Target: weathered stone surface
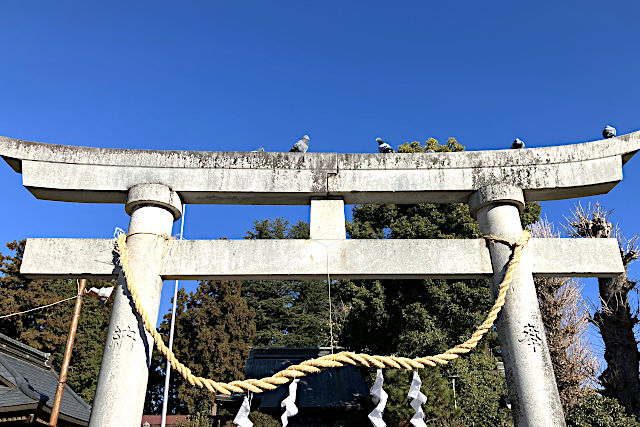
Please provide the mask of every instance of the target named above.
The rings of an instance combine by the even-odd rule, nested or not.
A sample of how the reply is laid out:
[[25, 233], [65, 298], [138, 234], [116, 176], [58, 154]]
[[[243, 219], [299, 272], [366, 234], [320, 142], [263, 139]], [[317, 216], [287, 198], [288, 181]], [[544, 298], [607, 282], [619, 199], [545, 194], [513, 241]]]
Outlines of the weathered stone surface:
[[[609, 192], [622, 178], [621, 160], [619, 156], [565, 163], [516, 165], [500, 167], [491, 166], [492, 162], [502, 151], [484, 152], [488, 165], [484, 167], [457, 167], [397, 169], [379, 170], [371, 169], [341, 169], [338, 174], [329, 176], [328, 194], [343, 197], [347, 204], [368, 203], [418, 203], [422, 202], [445, 203], [466, 202], [474, 191], [485, 186], [506, 183], [522, 188], [527, 201], [577, 197]], [[454, 154], [473, 154], [469, 153], [432, 153], [423, 155], [446, 156]], [[508, 152], [522, 152], [526, 150], [511, 150]]]
[[278, 204], [308, 204], [311, 197], [341, 197], [347, 204], [370, 203], [466, 202], [473, 191], [491, 185], [506, 183], [522, 188], [527, 201], [579, 197], [607, 192], [622, 179], [622, 164], [640, 148], [640, 131], [611, 139], [572, 145], [526, 149], [444, 153], [381, 154], [204, 152], [107, 149], [43, 144], [0, 137], [0, 155], [17, 171], [23, 173], [23, 183], [37, 198], [68, 201], [124, 203], [128, 189], [139, 183], [159, 183], [177, 191], [185, 203]]
[[[505, 303], [496, 323], [505, 370], [508, 389], [513, 411], [515, 426], [564, 426], [565, 422], [542, 322], [533, 277], [533, 246], [524, 248], [520, 261], [514, 272], [511, 285], [507, 292]], [[510, 241], [517, 241], [522, 233], [518, 207], [512, 204], [498, 202], [481, 207], [477, 213], [480, 232], [497, 236]], [[494, 276], [492, 284], [492, 291], [496, 296], [498, 287], [502, 282], [508, 264], [511, 258], [511, 249], [502, 243], [491, 243], [490, 248]], [[552, 258], [552, 253], [544, 253], [544, 259]]]
[[422, 169], [458, 167], [465, 168], [524, 166], [538, 164], [564, 163], [622, 155], [625, 162], [640, 149], [640, 130], [614, 138], [584, 143], [516, 150], [469, 151], [452, 153], [424, 153], [385, 155], [374, 153], [306, 153], [268, 152], [223, 152], [114, 149], [51, 144], [26, 141], [0, 136], [0, 155], [19, 172], [21, 160], [30, 160], [61, 163], [155, 167], [246, 169], [323, 169], [327, 170], [344, 169]]
[[137, 184], [129, 189], [125, 207], [125, 211], [130, 215], [139, 207], [150, 204], [162, 207], [171, 212], [174, 218], [174, 221], [180, 218], [182, 214], [182, 204], [179, 195], [166, 186], [159, 184]]
[[[173, 206], [167, 206], [166, 200], [176, 199], [177, 195], [154, 184], [144, 184], [134, 190], [131, 197], [135, 204], [126, 208], [131, 214], [127, 242], [129, 253], [129, 276], [125, 279], [121, 273], [114, 293], [114, 299], [89, 426], [94, 427], [114, 427], [138, 425], [142, 416], [149, 369], [154, 342], [150, 334], [146, 331], [139, 314], [134, 309], [129, 290], [128, 283], [135, 283], [140, 299], [141, 304], [154, 326], [158, 316], [162, 286], [162, 280], [158, 273], [165, 248], [165, 240], [161, 235], [171, 233], [175, 215]], [[154, 196], [159, 196], [158, 204], [154, 204]], [[146, 200], [144, 204], [135, 203], [140, 200]]]
[[345, 217], [344, 204], [343, 200], [337, 199], [311, 199], [310, 232], [310, 239], [338, 240], [342, 240], [346, 239]]
[[476, 215], [479, 209], [490, 204], [495, 202], [512, 204], [517, 207], [520, 212], [522, 212], [525, 205], [523, 190], [519, 187], [507, 184], [499, 184], [481, 188], [473, 193], [468, 200], [469, 209], [473, 218], [477, 219]]
[[[326, 195], [327, 170], [317, 169], [272, 169], [158, 168], [94, 165], [85, 165], [31, 161], [22, 161], [23, 185], [40, 199], [83, 202], [125, 203], [128, 189], [140, 183], [160, 183], [178, 192], [186, 204], [308, 204], [311, 197]], [[299, 152], [290, 155], [301, 155]]]
[[[326, 277], [326, 252], [330, 257], [329, 270], [332, 277], [371, 278], [408, 278], [431, 277], [451, 278], [490, 277], [492, 273], [489, 251], [485, 239], [447, 240], [346, 240], [342, 241], [322, 240], [175, 240], [167, 243], [166, 259], [161, 265], [160, 275], [165, 279], [197, 280], [212, 279], [306, 279]], [[114, 264], [113, 239], [75, 239], [29, 238], [26, 245], [21, 271], [27, 277], [40, 278], [89, 277], [107, 279], [116, 277], [118, 272]], [[615, 239], [580, 239], [556, 238], [534, 239], [529, 242], [533, 273], [541, 276], [612, 277], [624, 271]]]

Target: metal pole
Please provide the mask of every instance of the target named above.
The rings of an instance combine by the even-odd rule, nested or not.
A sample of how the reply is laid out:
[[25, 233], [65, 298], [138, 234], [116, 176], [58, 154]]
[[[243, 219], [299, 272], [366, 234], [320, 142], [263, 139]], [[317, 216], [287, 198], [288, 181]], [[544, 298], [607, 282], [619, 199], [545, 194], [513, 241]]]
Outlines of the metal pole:
[[[161, 421], [161, 427], [166, 427], [166, 418], [168, 403], [168, 396], [170, 377], [171, 366], [168, 360], [167, 362], [165, 380]], [[174, 336], [175, 316], [177, 301], [177, 297], [179, 285], [179, 280], [175, 280], [174, 289], [173, 304], [170, 328], [170, 332], [168, 348], [172, 351], [173, 340]], [[182, 204], [182, 210], [183, 214], [181, 220], [180, 236], [178, 240], [183, 240], [184, 221], [186, 213], [186, 205]]]
[[59, 414], [70, 361], [78, 324], [80, 312], [82, 306], [83, 296], [86, 284], [86, 279], [80, 279], [78, 285], [78, 294], [70, 327], [60, 374], [49, 422], [50, 426], [56, 426], [58, 421]]

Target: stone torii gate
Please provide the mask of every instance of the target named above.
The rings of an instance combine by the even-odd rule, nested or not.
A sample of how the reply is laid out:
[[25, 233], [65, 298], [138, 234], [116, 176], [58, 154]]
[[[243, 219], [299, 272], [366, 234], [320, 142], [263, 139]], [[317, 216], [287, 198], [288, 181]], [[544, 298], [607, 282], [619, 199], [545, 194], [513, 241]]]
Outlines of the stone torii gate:
[[[38, 199], [92, 203], [123, 203], [130, 218], [127, 242], [130, 257], [131, 279], [135, 281], [147, 312], [156, 322], [163, 279], [322, 279], [329, 273], [333, 278], [464, 278], [493, 277], [493, 292], [500, 282], [511, 252], [505, 245], [487, 244], [484, 239], [440, 240], [346, 240], [344, 203], [467, 203], [482, 232], [516, 242], [523, 231], [518, 214], [526, 202], [580, 197], [606, 193], [622, 180], [622, 167], [640, 147], [640, 131], [611, 139], [571, 145], [528, 149], [445, 153], [384, 154], [202, 152], [107, 149], [44, 144], [0, 137], [0, 154], [23, 179], [23, 185]], [[624, 271], [616, 239], [531, 239], [523, 253], [497, 325], [505, 365], [508, 388], [517, 426], [561, 426], [565, 425], [539, 310], [532, 276], [614, 276]], [[153, 342], [133, 311], [123, 277], [113, 257], [114, 242], [110, 239], [28, 239], [20, 273], [31, 278], [119, 278], [90, 422], [90, 426], [135, 426], [141, 419]], [[181, 217], [181, 204], [311, 204], [310, 240], [166, 240], [174, 221]]]

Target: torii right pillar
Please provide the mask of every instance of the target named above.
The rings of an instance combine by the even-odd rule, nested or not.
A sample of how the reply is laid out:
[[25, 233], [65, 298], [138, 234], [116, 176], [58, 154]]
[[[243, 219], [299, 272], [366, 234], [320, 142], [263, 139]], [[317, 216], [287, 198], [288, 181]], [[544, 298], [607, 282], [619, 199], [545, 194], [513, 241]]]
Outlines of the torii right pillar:
[[[566, 426], [565, 422], [542, 320], [532, 273], [532, 252], [525, 248], [508, 291], [505, 304], [496, 323], [501, 347], [509, 394], [516, 426], [525, 427]], [[504, 185], [497, 185], [482, 188], [473, 193], [468, 203], [472, 214], [478, 221], [480, 232], [496, 236], [512, 242], [517, 242], [523, 232], [519, 214], [524, 207], [524, 197], [521, 188]], [[501, 243], [489, 242], [493, 272], [492, 295], [496, 295], [512, 253], [511, 248]]]

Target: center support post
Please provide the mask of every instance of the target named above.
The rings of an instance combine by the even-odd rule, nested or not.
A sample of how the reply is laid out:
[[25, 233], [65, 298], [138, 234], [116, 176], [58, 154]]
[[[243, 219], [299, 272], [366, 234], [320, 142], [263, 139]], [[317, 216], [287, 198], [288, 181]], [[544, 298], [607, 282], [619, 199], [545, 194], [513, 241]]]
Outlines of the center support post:
[[[121, 271], [118, 279], [102, 361], [89, 426], [94, 427], [115, 427], [139, 425], [142, 417], [154, 339], [145, 330], [141, 320], [131, 300], [124, 276]], [[166, 240], [171, 234], [173, 222], [181, 217], [181, 201], [179, 195], [163, 184], [139, 184], [129, 189], [125, 210], [131, 216], [127, 238], [130, 272], [128, 279], [134, 282], [146, 311], [155, 324], [158, 314], [163, 281], [158, 273], [167, 248]]]
[[310, 202], [311, 206], [310, 213], [310, 239], [323, 240], [345, 240], [346, 236], [344, 202], [342, 198], [313, 198]]
[[[506, 302], [496, 322], [505, 370], [509, 396], [513, 410], [515, 425], [519, 427], [566, 426], [549, 352], [532, 274], [532, 266], [531, 251], [525, 247], [506, 297]], [[519, 214], [524, 207], [524, 199], [522, 189], [506, 185], [497, 185], [482, 188], [473, 193], [469, 200], [470, 211], [478, 221], [481, 233], [495, 236], [515, 243], [521, 238], [522, 228]], [[489, 246], [494, 275], [491, 289], [494, 296], [504, 276], [512, 251], [506, 244], [490, 241]]]

